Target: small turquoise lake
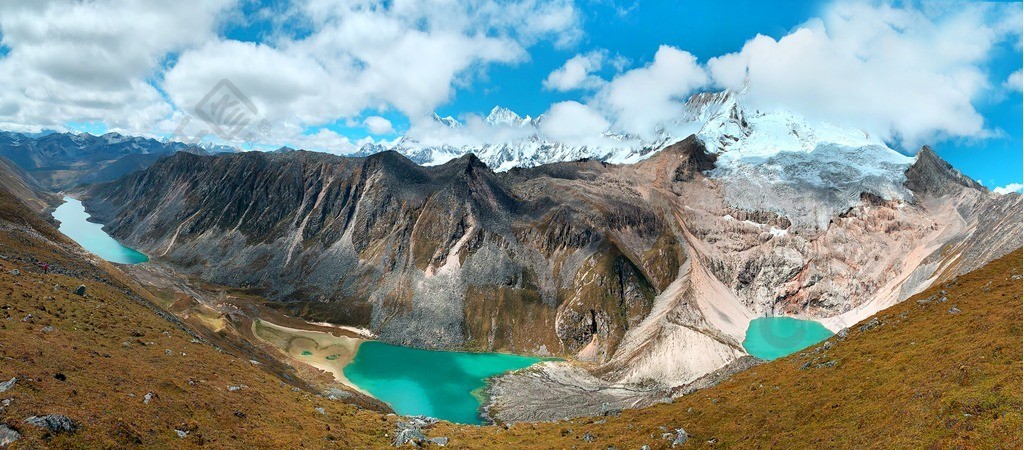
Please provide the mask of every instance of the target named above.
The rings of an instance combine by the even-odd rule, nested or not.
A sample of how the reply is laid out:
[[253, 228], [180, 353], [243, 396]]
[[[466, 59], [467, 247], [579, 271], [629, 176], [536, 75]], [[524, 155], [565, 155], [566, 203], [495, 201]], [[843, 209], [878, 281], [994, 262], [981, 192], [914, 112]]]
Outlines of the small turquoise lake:
[[478, 410], [481, 405], [481, 394], [487, 378], [505, 372], [524, 368], [544, 359], [540, 358], [505, 354], [434, 351], [397, 346], [376, 341], [368, 341], [361, 344], [352, 362], [345, 366], [343, 371], [346, 378], [378, 399], [388, 403], [400, 415], [424, 415], [458, 423], [473, 424], [482, 423]]
[[149, 260], [147, 256], [135, 250], [121, 244], [110, 236], [102, 229], [102, 225], [88, 221], [89, 216], [80, 200], [65, 196], [64, 201], [53, 213], [53, 217], [60, 222], [59, 231], [73, 240], [90, 252], [108, 261], [123, 264], [135, 264], [145, 262]]
[[787, 317], [760, 317], [751, 321], [742, 344], [748, 353], [756, 357], [766, 360], [771, 360], [786, 356], [828, 339], [834, 334], [818, 322], [810, 320], [804, 320]]

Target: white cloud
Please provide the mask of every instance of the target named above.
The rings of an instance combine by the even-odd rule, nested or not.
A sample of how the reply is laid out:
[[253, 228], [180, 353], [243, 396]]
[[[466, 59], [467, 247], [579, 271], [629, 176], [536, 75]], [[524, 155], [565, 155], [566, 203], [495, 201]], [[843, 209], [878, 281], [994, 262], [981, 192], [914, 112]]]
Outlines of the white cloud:
[[1016, 192], [1016, 193], [1020, 193], [1024, 190], [1024, 186], [1020, 183], [1011, 183], [1011, 184], [993, 189], [993, 192], [1000, 195], [1003, 195]]
[[[236, 0], [162, 2], [101, 0], [82, 2], [68, 0], [9, 2], [0, 3], [0, 36], [7, 55], [0, 57], [0, 124], [7, 128], [44, 127], [61, 128], [69, 121], [101, 121], [111, 128], [139, 134], [172, 133], [200, 100], [222, 80], [227, 79], [252, 101], [259, 114], [254, 120], [266, 120], [272, 128], [265, 138], [307, 140], [309, 127], [360, 116], [366, 109], [397, 110], [418, 121], [451, 98], [455, 89], [482, 78], [491, 64], [515, 64], [528, 58], [527, 48], [545, 40], [562, 47], [576, 44], [582, 35], [579, 11], [571, 0], [504, 2], [489, 0], [395, 0], [391, 1], [297, 0], [283, 7], [265, 8], [250, 17], [243, 16]], [[220, 25], [251, 20], [268, 20], [273, 34], [256, 43], [231, 40], [217, 35]], [[187, 133], [204, 131], [199, 120], [186, 124]]]
[[1024, 78], [1022, 78], [1022, 70], [1018, 69], [1009, 75], [1007, 79], [1004, 81], [1003, 86], [1005, 89], [1011, 92], [1016, 92], [1020, 93], [1024, 88], [1023, 83], [1024, 85]]
[[214, 38], [218, 18], [234, 4], [234, 0], [159, 2], [99, 0], [91, 2], [30, 0], [0, 2], [0, 34], [9, 53], [0, 60], [0, 122], [25, 126], [60, 128], [68, 121], [103, 121], [109, 128], [151, 134], [153, 123], [169, 114], [172, 109], [147, 80], [154, 76], [168, 54], [185, 49]]
[[395, 131], [392, 124], [388, 119], [378, 116], [369, 116], [364, 120], [364, 124], [370, 132], [371, 134], [378, 135], [393, 134]]
[[738, 90], [746, 87], [748, 99], [760, 108], [787, 107], [809, 116], [857, 126], [887, 138], [899, 138], [907, 147], [950, 136], [980, 137], [987, 134], [982, 117], [971, 103], [990, 86], [982, 67], [994, 45], [1014, 33], [1011, 28], [991, 24], [995, 15], [1020, 16], [1019, 6], [967, 5], [953, 13], [935, 16], [910, 8], [838, 3], [820, 19], [811, 20], [780, 40], [760, 35], [748, 41], [741, 51], [710, 59], [708, 66], [714, 81], [724, 87]]
[[600, 70], [607, 55], [607, 51], [596, 50], [585, 54], [578, 54], [566, 61], [564, 65], [551, 72], [543, 82], [544, 88], [557, 91], [568, 91], [576, 89], [592, 89], [600, 87], [606, 82], [594, 73]]
[[492, 64], [513, 64], [527, 59], [526, 48], [545, 38], [564, 45], [579, 38], [578, 12], [570, 1], [500, 3], [488, 1], [460, 0], [354, 2], [335, 0], [307, 0], [291, 13], [309, 24], [313, 32], [299, 37], [284, 36], [259, 44], [220, 40], [182, 54], [175, 65], [165, 74], [163, 86], [179, 109], [196, 104], [220, 79], [228, 79], [253, 101], [261, 117], [273, 126], [302, 129], [356, 116], [366, 109], [397, 110], [414, 122], [423, 121], [435, 108], [451, 99], [456, 87], [471, 83]]
[[553, 140], [573, 144], [589, 143], [595, 139], [600, 138], [601, 134], [608, 130], [611, 124], [601, 114], [589, 107], [574, 101], [567, 101], [554, 104], [544, 115], [544, 119], [539, 126], [542, 133]]
[[648, 135], [659, 125], [681, 116], [687, 95], [708, 83], [708, 76], [692, 54], [674, 47], [663, 45], [658, 50], [652, 63], [644, 67], [633, 69], [617, 76], [599, 91], [591, 103], [612, 120], [617, 129], [642, 135]]

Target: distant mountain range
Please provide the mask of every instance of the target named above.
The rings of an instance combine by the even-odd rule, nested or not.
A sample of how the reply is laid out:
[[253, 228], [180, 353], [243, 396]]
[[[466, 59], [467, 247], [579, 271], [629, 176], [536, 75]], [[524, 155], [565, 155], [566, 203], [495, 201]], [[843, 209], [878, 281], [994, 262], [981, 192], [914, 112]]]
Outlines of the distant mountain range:
[[199, 146], [176, 142], [164, 142], [150, 138], [122, 135], [118, 133], [109, 133], [98, 136], [87, 133], [59, 133], [55, 132], [27, 133], [0, 131], [0, 156], [11, 160], [47, 189], [58, 191], [82, 184], [113, 180], [126, 174], [148, 167], [161, 158], [181, 151], [199, 154], [208, 154], [234, 151], [233, 148], [222, 146]]
[[[505, 171], [515, 167], [531, 167], [549, 163], [590, 159], [612, 163], [634, 163], [650, 156], [657, 151], [692, 134], [697, 136], [712, 153], [725, 155], [730, 169], [738, 169], [751, 159], [770, 157], [785, 152], [812, 153], [819, 146], [839, 145], [850, 148], [866, 148], [878, 156], [885, 153], [887, 161], [908, 165], [910, 160], [890, 148], [879, 138], [858, 130], [810, 120], [785, 110], [761, 111], [746, 105], [743, 92], [722, 91], [696, 94], [690, 97], [677, 119], [659, 126], [654, 134], [646, 137], [609, 131], [593, 137], [596, 144], [576, 145], [550, 139], [540, 130], [546, 116], [522, 117], [505, 107], [495, 106], [483, 121], [499, 136], [512, 136], [486, 143], [466, 145], [428, 144], [414, 136], [404, 136], [392, 142], [366, 143], [354, 156], [365, 156], [387, 150], [393, 150], [422, 165], [436, 165], [472, 153], [495, 171]], [[451, 116], [441, 117], [435, 114], [434, 120], [448, 128], [458, 130], [466, 126]]]

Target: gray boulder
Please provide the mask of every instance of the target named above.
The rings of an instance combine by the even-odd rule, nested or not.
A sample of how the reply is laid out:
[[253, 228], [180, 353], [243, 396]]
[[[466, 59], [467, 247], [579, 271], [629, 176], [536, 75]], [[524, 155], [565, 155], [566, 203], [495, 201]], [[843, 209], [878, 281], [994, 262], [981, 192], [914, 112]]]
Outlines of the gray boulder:
[[20, 439], [21, 435], [16, 431], [3, 424], [0, 424], [0, 448], [5, 448], [19, 439]]
[[10, 390], [14, 386], [17, 381], [17, 377], [13, 377], [9, 380], [4, 382], [0, 382], [0, 393], [6, 392], [6, 391]]
[[682, 428], [675, 429], [676, 433], [672, 443], [673, 448], [680, 445], [684, 445], [688, 439], [688, 433]]
[[84, 296], [86, 292], [86, 286], [84, 285], [80, 285], [75, 289], [74, 293], [80, 296]]
[[45, 429], [48, 433], [73, 433], [79, 428], [76, 422], [72, 419], [64, 415], [58, 414], [51, 414], [43, 416], [32, 416], [25, 419], [24, 423]]

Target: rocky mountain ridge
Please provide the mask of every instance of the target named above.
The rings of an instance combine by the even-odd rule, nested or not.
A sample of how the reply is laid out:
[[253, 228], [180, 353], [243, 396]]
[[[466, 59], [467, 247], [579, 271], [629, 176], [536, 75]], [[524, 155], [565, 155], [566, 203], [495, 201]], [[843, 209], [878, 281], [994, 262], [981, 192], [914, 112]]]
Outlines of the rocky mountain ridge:
[[[567, 356], [591, 364], [588, 372], [571, 365], [546, 364], [550, 380], [658, 393], [693, 381], [746, 355], [741, 345], [747, 323], [756, 316], [784, 314], [817, 318], [835, 332], [938, 281], [973, 269], [1020, 246], [1021, 199], [1018, 195], [999, 196], [968, 183], [927, 149], [917, 158], [863, 168], [862, 161], [823, 164], [797, 177], [764, 177], [768, 187], [792, 193], [811, 185], [793, 209], [787, 197], [763, 196], [755, 203], [740, 203], [730, 193], [735, 175], [719, 176], [724, 153], [706, 150], [705, 141], [694, 135], [630, 166], [592, 161], [565, 162], [495, 173], [472, 154], [438, 166], [421, 167], [393, 150], [356, 159], [299, 151], [280, 154], [251, 153], [211, 157], [178, 153], [147, 170], [83, 191], [88, 209], [115, 236], [190, 273], [226, 285], [258, 288], [294, 313], [308, 319], [368, 327], [386, 341], [407, 345]], [[892, 191], [864, 189], [851, 200], [850, 193], [880, 177], [890, 181]], [[810, 151], [789, 153], [827, 156], [839, 146], [816, 146]], [[791, 211], [826, 211], [807, 221]], [[844, 180], [843, 184], [813, 184], [806, 180]]]

